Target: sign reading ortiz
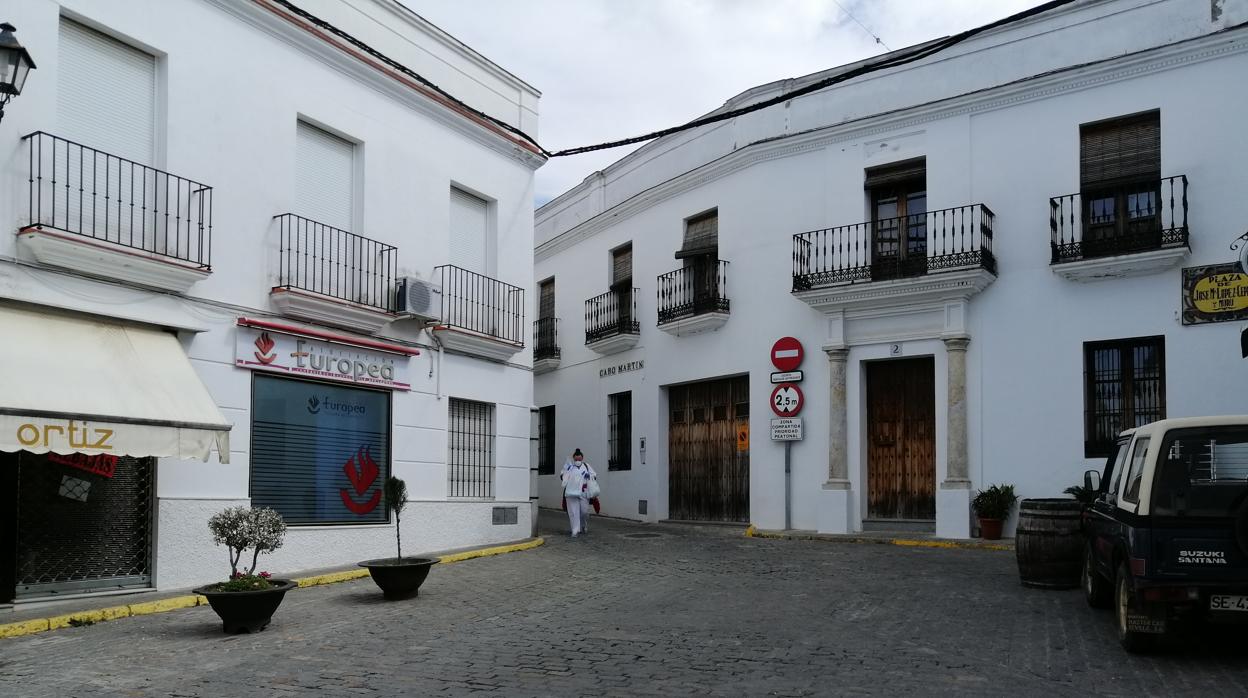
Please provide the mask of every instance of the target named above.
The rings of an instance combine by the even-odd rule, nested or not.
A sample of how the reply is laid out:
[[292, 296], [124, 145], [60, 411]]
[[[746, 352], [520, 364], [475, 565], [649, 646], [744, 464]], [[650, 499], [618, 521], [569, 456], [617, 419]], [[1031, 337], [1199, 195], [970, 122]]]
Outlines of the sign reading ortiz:
[[41, 454], [48, 453], [61, 455], [52, 459], [56, 462], [107, 477], [112, 477], [116, 466], [116, 457], [125, 456], [144, 457], [148, 456], [207, 459], [211, 447], [216, 445], [220, 462], [229, 463], [228, 431], [215, 431], [206, 429], [109, 422], [69, 418], [50, 418], [0, 414], [0, 451], [14, 451], [23, 450]]
[[1238, 263], [1230, 263], [1217, 265], [1183, 268], [1182, 322], [1186, 325], [1228, 321], [1238, 321], [1248, 319], [1248, 274], [1240, 273]]
[[277, 332], [240, 326], [236, 328], [236, 365], [244, 368], [390, 389], [411, 390], [407, 356], [389, 354], [364, 348], [284, 334]]

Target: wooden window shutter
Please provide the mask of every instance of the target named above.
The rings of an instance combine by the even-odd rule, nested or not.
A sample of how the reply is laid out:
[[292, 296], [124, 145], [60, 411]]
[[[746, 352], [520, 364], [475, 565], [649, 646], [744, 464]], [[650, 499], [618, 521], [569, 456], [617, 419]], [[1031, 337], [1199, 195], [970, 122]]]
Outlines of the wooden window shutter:
[[1160, 159], [1160, 123], [1158, 110], [1143, 114], [1080, 126], [1081, 150], [1080, 163], [1081, 189], [1133, 180], [1159, 180], [1161, 176]]
[[554, 278], [541, 282], [539, 289], [539, 318], [545, 319], [554, 317], [555, 295], [555, 283]]
[[718, 251], [718, 210], [687, 220], [682, 248], [675, 254], [676, 258], [682, 258], [706, 255], [716, 256]]
[[612, 286], [627, 282], [631, 282], [632, 276], [632, 248], [631, 244], [613, 251], [612, 282]]
[[920, 179], [926, 181], [926, 157], [920, 157], [866, 169], [865, 188], [869, 190], [912, 180]]

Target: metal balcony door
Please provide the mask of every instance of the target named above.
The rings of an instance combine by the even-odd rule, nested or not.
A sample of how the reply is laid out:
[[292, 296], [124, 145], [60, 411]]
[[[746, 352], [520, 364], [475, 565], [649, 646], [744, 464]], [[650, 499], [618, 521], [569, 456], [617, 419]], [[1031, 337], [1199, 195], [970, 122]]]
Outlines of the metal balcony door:
[[669, 427], [669, 518], [675, 520], [746, 522], [749, 518], [749, 479], [750, 457], [748, 447], [742, 450], [738, 445], [738, 427], [749, 426], [749, 382], [747, 376], [733, 378], [671, 387], [669, 391], [670, 418]]
[[935, 423], [934, 358], [924, 358], [878, 362], [867, 364], [868, 492], [868, 517], [874, 519], [935, 520]]
[[[15, 534], [13, 559], [7, 562], [15, 583], [15, 598], [34, 598], [97, 591], [151, 586], [152, 576], [155, 459], [120, 457], [108, 476], [93, 472], [86, 459], [22, 453], [15, 455], [6, 454], [5, 467], [16, 473], [16, 511], [8, 521]], [[64, 464], [66, 460], [79, 463], [79, 468]]]

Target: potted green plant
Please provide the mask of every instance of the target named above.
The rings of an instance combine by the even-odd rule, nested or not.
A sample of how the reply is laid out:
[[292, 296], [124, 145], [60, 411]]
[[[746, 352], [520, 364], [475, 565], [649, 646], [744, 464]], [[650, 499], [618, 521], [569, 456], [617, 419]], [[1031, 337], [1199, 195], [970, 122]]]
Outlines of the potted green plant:
[[981, 531], [981, 535], [984, 539], [993, 540], [1000, 539], [1004, 522], [1008, 517], [1017, 498], [1013, 485], [992, 485], [986, 489], [978, 491], [973, 500], [972, 505], [978, 517]]
[[401, 550], [401, 537], [400, 516], [407, 503], [407, 491], [405, 482], [401, 479], [390, 475], [383, 484], [383, 494], [386, 505], [395, 514], [396, 546], [396, 557], [375, 559], [359, 562], [358, 565], [367, 568], [372, 579], [383, 592], [384, 599], [397, 600], [417, 595], [419, 588], [428, 576], [431, 566], [437, 563], [437, 559], [414, 557], [403, 557]]
[[[228, 547], [231, 570], [229, 580], [194, 589], [194, 593], [205, 596], [222, 621], [225, 633], [258, 632], [268, 626], [274, 613], [287, 592], [298, 585], [292, 580], [273, 579], [268, 572], [256, 572], [259, 554], [271, 552], [281, 547], [287, 527], [280, 514], [271, 509], [239, 506], [221, 511], [210, 519], [208, 525], [215, 543]], [[250, 566], [240, 569], [239, 565], [248, 549], [252, 551]]]

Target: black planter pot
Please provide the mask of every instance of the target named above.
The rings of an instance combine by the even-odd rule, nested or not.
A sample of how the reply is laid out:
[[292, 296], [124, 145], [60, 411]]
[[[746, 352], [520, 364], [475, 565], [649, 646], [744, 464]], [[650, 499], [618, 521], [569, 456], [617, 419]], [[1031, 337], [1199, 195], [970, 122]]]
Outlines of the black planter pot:
[[362, 567], [367, 568], [372, 579], [383, 592], [384, 598], [388, 600], [399, 600], [418, 595], [419, 588], [428, 576], [431, 566], [438, 563], [437, 559], [405, 557], [400, 559], [392, 558], [375, 559], [357, 563]]
[[298, 583], [294, 581], [273, 579], [271, 583], [276, 585], [268, 589], [249, 591], [216, 591], [206, 588], [193, 589], [194, 593], [205, 596], [213, 609], [222, 620], [223, 631], [228, 634], [260, 632], [270, 624], [272, 616], [281, 603], [287, 591], [297, 587]]

